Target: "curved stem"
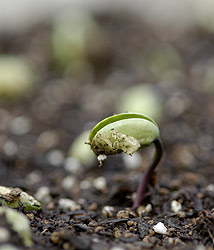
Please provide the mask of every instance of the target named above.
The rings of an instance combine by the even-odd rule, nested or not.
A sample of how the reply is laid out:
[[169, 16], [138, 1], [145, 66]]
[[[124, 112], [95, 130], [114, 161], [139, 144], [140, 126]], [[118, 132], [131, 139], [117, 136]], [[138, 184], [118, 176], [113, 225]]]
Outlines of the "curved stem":
[[155, 148], [155, 153], [154, 158], [151, 164], [146, 170], [146, 171], [144, 174], [143, 178], [142, 178], [138, 187], [136, 197], [133, 206], [133, 208], [137, 208], [142, 200], [145, 194], [145, 192], [147, 188], [152, 177], [154, 171], [156, 167], [159, 163], [163, 155], [163, 147], [160, 138], [158, 138], [153, 141]]

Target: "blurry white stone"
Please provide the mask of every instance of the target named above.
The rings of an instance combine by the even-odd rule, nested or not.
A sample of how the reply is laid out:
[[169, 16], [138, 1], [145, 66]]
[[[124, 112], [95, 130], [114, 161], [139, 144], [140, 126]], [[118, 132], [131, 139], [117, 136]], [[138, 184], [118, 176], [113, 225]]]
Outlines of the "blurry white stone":
[[103, 209], [103, 211], [108, 212], [106, 213], [113, 212], [114, 211], [114, 207], [108, 206], [104, 206]]
[[104, 177], [100, 176], [101, 177], [97, 177], [95, 180], [94, 178], [93, 185], [98, 191], [104, 191], [106, 189], [107, 185], [106, 179]]
[[150, 213], [152, 210], [152, 205], [150, 203], [146, 205], [145, 210], [146, 213]]
[[82, 165], [80, 163], [78, 159], [71, 157], [67, 157], [69, 158], [66, 158], [64, 162], [64, 166], [65, 170], [72, 174], [76, 174], [82, 171], [83, 169], [82, 170]]
[[206, 187], [206, 191], [210, 192], [214, 192], [214, 184], [210, 184]]
[[29, 118], [22, 116], [18, 116], [20, 117], [17, 117], [11, 120], [9, 125], [10, 131], [12, 134], [17, 135], [22, 135], [28, 133], [31, 129], [31, 123], [29, 119]]
[[74, 186], [76, 181], [76, 178], [75, 177], [70, 175], [70, 176], [65, 177], [62, 182], [62, 185], [63, 189], [67, 190], [71, 190]]
[[127, 169], [135, 169], [139, 168], [142, 162], [142, 159], [140, 153], [136, 152], [131, 156], [127, 154], [122, 154], [122, 158], [125, 166]]
[[16, 155], [18, 150], [18, 146], [17, 145], [14, 141], [8, 140], [8, 142], [7, 140], [3, 146], [3, 150], [6, 155], [10, 157], [12, 157]]
[[80, 189], [84, 190], [88, 189], [92, 186], [91, 182], [88, 181], [88, 180], [84, 180], [80, 182]]
[[182, 209], [182, 206], [178, 201], [174, 200], [172, 201], [171, 202], [171, 208], [172, 212], [173, 212], [177, 213], [178, 212]]
[[124, 250], [126, 249], [120, 246], [112, 246], [114, 247], [110, 248], [110, 250]]
[[32, 171], [34, 172], [29, 173], [26, 177], [26, 182], [31, 185], [33, 185], [39, 182], [42, 178], [42, 176], [40, 172], [36, 170]]
[[39, 200], [40, 202], [44, 203], [48, 203], [51, 199], [50, 193], [50, 189], [46, 186], [41, 186], [43, 187], [40, 187], [37, 191], [35, 195], [35, 198]]
[[38, 146], [43, 149], [46, 149], [56, 146], [57, 142], [58, 144], [59, 139], [57, 133], [54, 131], [45, 131], [39, 135], [37, 142]]
[[10, 237], [10, 233], [9, 232], [6, 228], [2, 227], [0, 227], [0, 243], [8, 241]]
[[57, 167], [63, 164], [64, 160], [64, 155], [62, 151], [60, 150], [54, 149], [56, 150], [51, 150], [53, 151], [48, 152], [47, 157], [48, 162], [52, 165], [56, 167]]
[[163, 234], [167, 234], [167, 229], [163, 223], [161, 222], [157, 223], [154, 227], [153, 225], [153, 229], [156, 233]]
[[65, 198], [61, 198], [59, 201], [59, 206], [64, 209], [68, 209], [72, 211], [78, 210], [82, 208], [74, 201], [70, 199]]

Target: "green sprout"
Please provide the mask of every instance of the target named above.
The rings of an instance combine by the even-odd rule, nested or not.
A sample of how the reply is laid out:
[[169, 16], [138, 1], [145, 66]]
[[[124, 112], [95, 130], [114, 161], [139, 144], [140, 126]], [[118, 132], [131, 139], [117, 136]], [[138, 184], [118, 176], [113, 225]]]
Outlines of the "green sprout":
[[155, 149], [155, 155], [153, 160], [151, 164], [147, 169], [139, 185], [137, 190], [137, 194], [134, 202], [133, 207], [134, 208], [138, 207], [145, 194], [147, 188], [153, 175], [155, 169], [162, 157], [163, 153], [163, 149], [161, 141], [159, 137], [159, 131], [158, 127], [156, 123], [153, 119], [148, 116], [138, 113], [121, 113], [107, 118], [98, 123], [92, 130], [89, 136], [89, 141], [91, 148], [98, 157], [100, 164], [105, 160], [107, 155], [111, 155], [116, 154], [123, 152], [127, 154], [131, 155], [139, 149], [139, 148], [148, 146], [154, 143]]

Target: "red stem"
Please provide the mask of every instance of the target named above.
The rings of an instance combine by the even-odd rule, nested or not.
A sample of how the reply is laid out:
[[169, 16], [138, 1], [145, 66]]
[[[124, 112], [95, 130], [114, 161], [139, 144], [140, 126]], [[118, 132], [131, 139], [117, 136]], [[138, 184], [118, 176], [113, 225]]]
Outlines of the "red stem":
[[145, 194], [147, 188], [149, 184], [153, 173], [155, 169], [159, 163], [163, 155], [163, 147], [160, 138], [158, 138], [153, 141], [153, 142], [155, 146], [155, 153], [153, 161], [146, 170], [140, 182], [138, 187], [136, 197], [133, 206], [133, 208], [137, 208], [142, 200]]

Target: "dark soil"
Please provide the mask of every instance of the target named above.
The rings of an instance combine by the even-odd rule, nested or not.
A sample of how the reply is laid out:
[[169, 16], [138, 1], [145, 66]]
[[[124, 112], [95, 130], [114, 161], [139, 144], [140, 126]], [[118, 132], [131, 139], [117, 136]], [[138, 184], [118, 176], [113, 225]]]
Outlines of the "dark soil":
[[[88, 59], [94, 69], [94, 74], [64, 74], [57, 71], [51, 57], [49, 37], [50, 29], [49, 24], [40, 26], [20, 35], [5, 35], [0, 41], [0, 49], [2, 53], [21, 54], [26, 55], [34, 61], [38, 69], [38, 83], [35, 89], [30, 95], [14, 101], [2, 100], [0, 112], [0, 146], [1, 150], [0, 165], [0, 183], [5, 186], [18, 187], [34, 196], [40, 187], [47, 186], [50, 192], [47, 200], [42, 201], [42, 211], [24, 211], [21, 207], [19, 210], [26, 214], [30, 221], [34, 246], [30, 249], [110, 249], [114, 250], [135, 249], [213, 249], [214, 241], [214, 165], [213, 149], [214, 107], [214, 85], [208, 90], [204, 83], [203, 72], [194, 71], [196, 65], [202, 63], [206, 66], [214, 58], [213, 43], [213, 35], [203, 30], [196, 29], [177, 40], [167, 41], [138, 20], [121, 15], [113, 16], [105, 15], [96, 18], [109, 37], [109, 52], [100, 56], [89, 54]], [[165, 151], [164, 157], [158, 169], [156, 187], [150, 187], [141, 207], [137, 210], [132, 210], [132, 197], [143, 172], [150, 160], [151, 153], [149, 149], [141, 149], [143, 157], [142, 169], [129, 170], [125, 168], [120, 156], [110, 156], [102, 168], [98, 168], [98, 162], [90, 168], [82, 168], [71, 174], [64, 167], [63, 160], [56, 167], [48, 159], [48, 153], [56, 149], [66, 157], [69, 148], [76, 136], [93, 123], [115, 113], [115, 104], [122, 91], [135, 84], [149, 82], [159, 92], [164, 101], [165, 109], [163, 118], [158, 122]], [[147, 65], [147, 55], [156, 48], [160, 48], [166, 43], [176, 49], [182, 61], [183, 66], [180, 70], [180, 75], [173, 75], [172, 81], [152, 72]], [[9, 121], [19, 116], [24, 116], [31, 120], [31, 130], [22, 135], [15, 135], [10, 131]], [[59, 206], [60, 198], [68, 198], [79, 204], [79, 208], [72, 211]], [[7, 140], [15, 142], [18, 147], [18, 152], [11, 156], [6, 154], [3, 147]], [[76, 183], [69, 191], [62, 187], [63, 179], [69, 175], [75, 176]], [[41, 134], [50, 131], [57, 139], [52, 143], [47, 142], [41, 147]], [[102, 175], [107, 181], [106, 187], [98, 191], [94, 186], [92, 181]], [[152, 226], [162, 221], [168, 230], [166, 235], [155, 233]], [[11, 243], [23, 250], [24, 247], [17, 234], [11, 229]], [[171, 211], [171, 203], [174, 199], [182, 204], [182, 209], [177, 213]], [[9, 227], [2, 217], [0, 227]], [[151, 203], [151, 211], [144, 208]], [[112, 206], [112, 211], [106, 210], [106, 206]]]

